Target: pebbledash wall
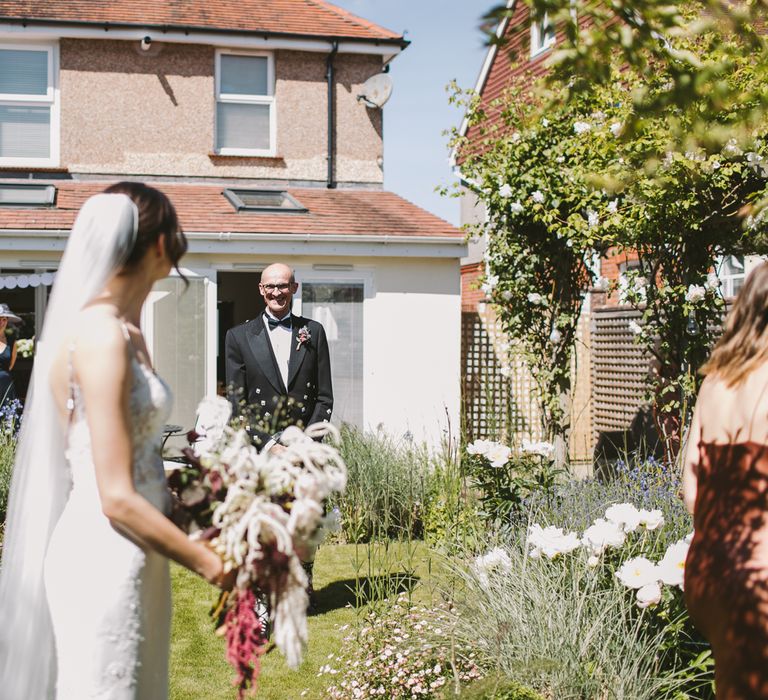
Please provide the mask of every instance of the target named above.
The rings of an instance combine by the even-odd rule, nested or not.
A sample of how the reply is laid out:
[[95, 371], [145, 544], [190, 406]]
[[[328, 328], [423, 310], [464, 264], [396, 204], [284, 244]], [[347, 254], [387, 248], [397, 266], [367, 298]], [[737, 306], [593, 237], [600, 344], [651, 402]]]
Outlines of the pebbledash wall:
[[[149, 51], [141, 51], [138, 42], [61, 39], [59, 49], [61, 109], [61, 161], [71, 172], [170, 175], [197, 177], [239, 177], [263, 180], [324, 181], [327, 173], [326, 53], [278, 50], [270, 52], [274, 58], [277, 143], [275, 158], [214, 155], [214, 90], [216, 49], [211, 46], [155, 42]], [[335, 57], [336, 180], [381, 186], [383, 178], [382, 111], [367, 109], [356, 99], [363, 82], [382, 70], [382, 56], [339, 53]]]

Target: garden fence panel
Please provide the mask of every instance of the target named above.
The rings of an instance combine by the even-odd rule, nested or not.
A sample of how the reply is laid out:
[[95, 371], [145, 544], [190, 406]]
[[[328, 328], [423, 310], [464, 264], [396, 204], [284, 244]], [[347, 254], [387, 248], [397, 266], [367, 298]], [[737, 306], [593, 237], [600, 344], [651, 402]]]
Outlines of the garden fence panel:
[[513, 445], [519, 445], [523, 439], [534, 440], [543, 439], [536, 387], [529, 370], [520, 353], [515, 351], [514, 341], [508, 339], [492, 308], [485, 304], [478, 304], [478, 311], [463, 311], [462, 316], [462, 384], [464, 429], [468, 440], [483, 438], [500, 439]]
[[646, 406], [647, 379], [650, 367], [650, 357], [635, 341], [635, 336], [630, 327], [631, 320], [639, 323], [642, 315], [640, 311], [626, 307], [605, 306], [592, 309], [592, 424], [595, 442], [603, 435], [629, 432], [638, 415]]

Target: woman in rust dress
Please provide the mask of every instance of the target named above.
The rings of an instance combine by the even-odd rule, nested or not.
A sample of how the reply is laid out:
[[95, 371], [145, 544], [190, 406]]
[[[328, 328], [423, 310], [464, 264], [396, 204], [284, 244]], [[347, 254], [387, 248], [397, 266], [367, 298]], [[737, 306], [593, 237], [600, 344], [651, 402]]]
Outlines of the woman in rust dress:
[[711, 644], [715, 660], [716, 695], [719, 700], [755, 700], [768, 697], [768, 263], [763, 263], [750, 275], [729, 316], [723, 336], [702, 371], [706, 376], [700, 391], [690, 431], [683, 472], [683, 499], [693, 514], [695, 533], [689, 550], [685, 570], [685, 599], [692, 619]]

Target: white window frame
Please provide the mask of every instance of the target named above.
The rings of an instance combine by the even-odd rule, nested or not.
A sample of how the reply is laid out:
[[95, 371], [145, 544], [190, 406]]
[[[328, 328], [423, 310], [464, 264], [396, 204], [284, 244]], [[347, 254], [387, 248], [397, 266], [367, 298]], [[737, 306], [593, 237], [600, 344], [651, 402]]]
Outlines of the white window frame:
[[541, 20], [532, 18], [531, 22], [530, 37], [530, 57], [533, 58], [549, 50], [556, 43], [556, 38], [554, 26], [549, 21], [548, 14], [545, 12]]
[[[734, 281], [741, 280], [742, 287], [747, 275], [747, 265], [746, 256], [732, 255], [734, 256], [718, 256], [716, 260], [716, 273], [721, 284], [721, 292], [724, 299], [730, 299], [735, 297], [734, 288]], [[742, 272], [735, 274], [725, 274], [724, 269], [725, 267], [726, 257], [735, 257], [740, 259], [742, 264]]]
[[[277, 132], [275, 98], [274, 54], [270, 52], [241, 51], [225, 49], [217, 49], [215, 57], [215, 93], [214, 122], [214, 152], [221, 155], [275, 157], [276, 153], [276, 136]], [[216, 123], [217, 107], [219, 102], [255, 105], [265, 105], [269, 106], [270, 148], [264, 149], [217, 148], [218, 123]], [[220, 91], [221, 77], [221, 59], [222, 55], [236, 55], [267, 58], [267, 88], [268, 94], [264, 96], [242, 95], [231, 94], [222, 98]]]
[[50, 106], [50, 156], [46, 158], [0, 157], [0, 166], [17, 167], [58, 167], [60, 162], [60, 100], [59, 77], [59, 57], [58, 44], [36, 44], [0, 42], [0, 49], [15, 50], [46, 51], [48, 55], [48, 87], [45, 95], [28, 95], [6, 94], [0, 93], [0, 106], [35, 106], [46, 105]]

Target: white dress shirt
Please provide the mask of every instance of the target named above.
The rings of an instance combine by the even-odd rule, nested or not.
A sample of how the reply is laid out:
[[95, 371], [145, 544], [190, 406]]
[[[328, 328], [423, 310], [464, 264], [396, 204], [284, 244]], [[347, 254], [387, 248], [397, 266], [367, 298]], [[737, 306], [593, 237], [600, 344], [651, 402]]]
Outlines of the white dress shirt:
[[[292, 333], [292, 328], [287, 328], [281, 325], [271, 328], [267, 320], [266, 315], [276, 320], [281, 320], [276, 317], [267, 310], [265, 310], [265, 316], [263, 319], [277, 364], [284, 384], [287, 391], [288, 385], [288, 370], [291, 351]], [[291, 318], [290, 312], [286, 318]]]

